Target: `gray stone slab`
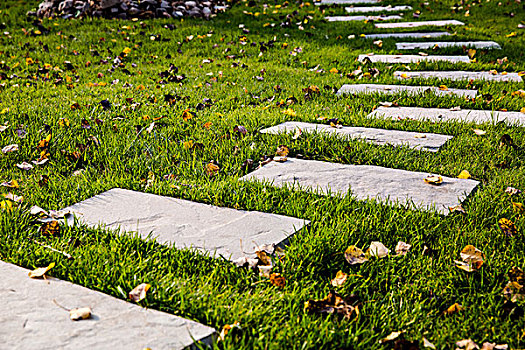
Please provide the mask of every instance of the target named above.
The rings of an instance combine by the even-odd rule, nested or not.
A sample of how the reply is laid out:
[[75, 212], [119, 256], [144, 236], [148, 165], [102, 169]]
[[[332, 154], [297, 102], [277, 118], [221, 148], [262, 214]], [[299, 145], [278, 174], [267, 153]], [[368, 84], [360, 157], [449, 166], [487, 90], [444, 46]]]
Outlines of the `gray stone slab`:
[[372, 4], [379, 3], [383, 0], [321, 0], [323, 1], [315, 2], [316, 5], [332, 5], [334, 4], [339, 5], [343, 5], [364, 4]]
[[147, 238], [150, 233], [160, 243], [172, 243], [178, 248], [193, 248], [218, 254], [232, 260], [245, 256], [253, 256], [258, 247], [268, 244], [280, 244], [309, 222], [302, 219], [267, 213], [229, 209], [175, 198], [115, 188], [64, 209], [73, 213], [77, 218], [91, 226], [101, 224], [112, 229], [120, 228], [122, 232], [137, 232], [143, 238]]
[[401, 80], [406, 79], [433, 79], [466, 80], [500, 81], [507, 81], [522, 82], [522, 79], [518, 73], [508, 73], [488, 72], [460, 71], [396, 71], [393, 76]]
[[300, 190], [317, 191], [324, 194], [345, 195], [350, 189], [351, 194], [359, 200], [374, 199], [390, 204], [397, 203], [407, 205], [412, 209], [433, 210], [443, 214], [448, 214], [448, 208], [460, 204], [479, 182], [474, 180], [443, 177], [443, 183], [438, 186], [425, 183], [424, 179], [430, 174], [396, 169], [391, 169], [377, 166], [340, 164], [309, 160], [289, 159], [285, 163], [272, 162], [245, 176], [240, 180], [269, 182], [274, 186], [298, 186]]
[[411, 6], [404, 5], [396, 6], [392, 6], [388, 5], [390, 6], [377, 6], [355, 7], [347, 7], [346, 6], [345, 11], [349, 13], [359, 13], [380, 12], [399, 12], [403, 11], [412, 10]]
[[382, 145], [405, 146], [414, 149], [437, 152], [441, 146], [454, 136], [429, 133], [423, 133], [372, 128], [344, 126], [340, 128], [336, 128], [329, 125], [290, 121], [259, 131], [262, 133], [276, 134], [283, 133], [292, 133], [299, 129], [304, 133], [314, 133], [334, 135], [343, 139], [360, 139], [375, 144]]
[[[194, 340], [210, 345], [213, 341], [214, 329], [193, 321], [163, 312], [143, 308], [137, 305], [61, 280], [50, 277], [43, 279], [32, 279], [28, 277], [28, 270], [0, 261], [0, 325], [0, 337], [3, 349], [143, 349], [147, 348], [158, 349], [184, 349], [194, 344]], [[92, 309], [92, 318], [78, 321], [70, 321], [69, 312], [57, 306], [54, 302], [68, 309], [88, 307]]]
[[518, 112], [508, 112], [484, 110], [471, 110], [465, 109], [457, 110], [434, 108], [406, 107], [380, 107], [371, 113], [366, 117], [373, 118], [380, 118], [398, 120], [404, 120], [404, 119], [440, 122], [454, 121], [474, 123], [492, 123], [503, 122], [509, 125], [521, 126], [525, 126], [525, 114]]
[[439, 96], [454, 95], [461, 97], [467, 97], [472, 98], [477, 95], [477, 90], [457, 89], [449, 88], [446, 90], [442, 90], [438, 87], [430, 86], [420, 86], [398, 85], [367, 84], [346, 84], [341, 87], [337, 93], [337, 95], [348, 94], [370, 94], [375, 93], [388, 94], [407, 93], [412, 95], [421, 94], [429, 91]]
[[384, 21], [402, 19], [402, 17], [397, 15], [385, 16], [369, 16], [359, 15], [355, 16], [328, 16], [324, 18], [330, 22], [340, 22], [361, 21]]
[[464, 47], [480, 49], [501, 49], [500, 45], [493, 41], [467, 41], [465, 42], [406, 42], [396, 43], [396, 48], [399, 50], [415, 50], [432, 49], [435, 47], [441, 48], [456, 47]]
[[407, 22], [385, 23], [377, 23], [374, 25], [378, 28], [410, 28], [426, 26], [437, 26], [460, 25], [464, 25], [464, 23], [460, 21], [456, 20], [437, 20], [435, 21], [425, 21]]
[[415, 63], [424, 61], [437, 62], [466, 63], [470, 63], [470, 60], [468, 56], [448, 56], [430, 55], [426, 56], [418, 55], [383, 55], [367, 54], [363, 54], [358, 56], [358, 60], [362, 62], [366, 60], [369, 60], [374, 63], [376, 62], [385, 63], [397, 63], [404, 64]]
[[398, 38], [432, 38], [446, 36], [450, 36], [451, 34], [447, 32], [403, 32], [401, 33], [394, 33], [372, 34], [367, 34], [363, 37], [366, 39], [377, 39]]

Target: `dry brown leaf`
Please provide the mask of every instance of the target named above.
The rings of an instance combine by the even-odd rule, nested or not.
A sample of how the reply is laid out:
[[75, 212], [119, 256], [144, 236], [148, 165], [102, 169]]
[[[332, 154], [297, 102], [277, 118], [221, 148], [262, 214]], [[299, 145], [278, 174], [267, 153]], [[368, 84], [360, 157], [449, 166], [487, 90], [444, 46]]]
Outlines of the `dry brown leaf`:
[[449, 211], [452, 212], [458, 212], [463, 214], [467, 214], [465, 210], [462, 206], [463, 205], [459, 204], [458, 205], [451, 207], [449, 207]]
[[522, 203], [516, 202], [512, 202], [512, 204], [514, 211], [516, 211], [520, 213], [523, 213], [525, 210], [525, 208]]
[[259, 265], [268, 266], [272, 266], [272, 262], [271, 258], [265, 251], [261, 250], [262, 251], [256, 251], [257, 258], [259, 259]]
[[455, 261], [456, 267], [468, 272], [472, 272], [477, 270], [483, 265], [485, 256], [480, 250], [471, 245], [466, 245], [460, 253], [460, 255], [463, 261]]
[[270, 274], [270, 282], [275, 286], [282, 289], [283, 288], [286, 286], [286, 280], [281, 274], [277, 273], [274, 273]]
[[222, 330], [219, 336], [219, 341], [224, 341], [226, 335], [236, 329], [241, 329], [239, 321], [229, 325], [225, 325]]
[[379, 258], [383, 258], [387, 256], [388, 256], [389, 252], [390, 252], [381, 242], [373, 241], [369, 247], [369, 251], [370, 255]]
[[69, 311], [70, 315], [70, 319], [75, 321], [90, 318], [92, 313], [91, 309], [89, 307], [85, 307], [83, 308], [78, 308], [72, 309]]
[[151, 288], [151, 285], [146, 283], [142, 283], [137, 286], [132, 290], [129, 293], [129, 298], [133, 301], [138, 303], [139, 302], [145, 298], [146, 296], [147, 291]]
[[360, 264], [365, 262], [369, 260], [368, 259], [365, 255], [363, 251], [359, 248], [353, 245], [347, 248], [344, 254], [345, 258], [349, 264], [353, 265], [356, 264]]
[[55, 236], [55, 237], [59, 235], [60, 233], [60, 226], [58, 221], [54, 220], [53, 221], [45, 222], [41, 225], [40, 230], [40, 231], [42, 235]]
[[461, 305], [457, 303], [454, 303], [454, 304], [447, 308], [443, 313], [445, 315], [450, 315], [456, 313], [457, 313], [464, 310], [464, 307]]
[[206, 172], [208, 176], [213, 176], [217, 175], [220, 170], [220, 167], [217, 165], [211, 162], [206, 164]]
[[355, 298], [345, 298], [333, 291], [330, 291], [327, 297], [323, 299], [319, 300], [309, 300], [305, 303], [305, 307], [306, 311], [310, 313], [329, 314], [335, 314], [343, 316], [349, 320], [354, 313], [358, 314], [358, 308], [352, 305], [351, 305]]
[[285, 145], [280, 145], [279, 147], [278, 145], [275, 155], [277, 156], [286, 157], [289, 153], [289, 148]]
[[37, 278], [44, 277], [45, 274], [55, 266], [55, 263], [53, 262], [46, 267], [37, 268], [29, 272], [28, 275], [31, 278]]
[[461, 349], [464, 350], [474, 350], [479, 349], [479, 346], [474, 342], [470, 339], [466, 339], [456, 342], [456, 346]]
[[401, 255], [406, 255], [409, 251], [411, 249], [411, 245], [406, 243], [402, 241], [399, 241], [395, 247], [396, 255], [400, 256]]
[[335, 287], [339, 287], [345, 284], [346, 280], [347, 280], [348, 276], [347, 274], [341, 271], [338, 271], [335, 278], [331, 280], [331, 285]]

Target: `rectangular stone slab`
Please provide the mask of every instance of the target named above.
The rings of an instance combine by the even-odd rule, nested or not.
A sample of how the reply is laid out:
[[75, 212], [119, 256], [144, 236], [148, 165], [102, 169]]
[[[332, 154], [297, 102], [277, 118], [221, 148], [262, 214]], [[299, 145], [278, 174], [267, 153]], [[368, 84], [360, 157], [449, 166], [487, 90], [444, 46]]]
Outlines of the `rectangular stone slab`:
[[396, 71], [393, 76], [401, 80], [406, 79], [431, 79], [435, 78], [438, 79], [461, 80], [473, 80], [496, 81], [507, 81], [522, 82], [522, 79], [518, 73], [505, 73], [505, 74], [494, 72], [455, 71]]
[[374, 27], [381, 28], [410, 28], [428, 26], [437, 26], [460, 25], [464, 25], [464, 23], [456, 20], [438, 20], [434, 21], [425, 21], [407, 22], [385, 23], [376, 23]]
[[[32, 279], [28, 277], [28, 270], [0, 260], [0, 324], [0, 337], [3, 349], [185, 349], [193, 344], [195, 340], [210, 345], [213, 341], [214, 329], [193, 321], [170, 314], [142, 307], [78, 285], [51, 277], [45, 279]], [[61, 308], [57, 304], [69, 309], [88, 307], [92, 309], [92, 319], [70, 321], [69, 312]]]
[[501, 121], [509, 125], [525, 126], [525, 114], [518, 112], [508, 112], [484, 110], [467, 110], [469, 109], [454, 111], [449, 109], [410, 107], [379, 107], [367, 116], [370, 118], [380, 118], [398, 120], [408, 119], [413, 120], [419, 120], [437, 122], [453, 121], [479, 123], [496, 123]]
[[443, 145], [454, 136], [437, 134], [412, 132], [396, 130], [390, 130], [373, 128], [344, 126], [340, 128], [335, 128], [329, 125], [290, 121], [259, 131], [262, 133], [276, 134], [283, 133], [294, 133], [298, 128], [304, 133], [316, 133], [334, 135], [346, 140], [353, 139], [360, 139], [375, 144], [382, 145], [405, 146], [414, 149], [435, 152]]
[[401, 33], [395, 33], [373, 34], [367, 34], [363, 37], [366, 39], [376, 39], [397, 38], [430, 38], [446, 36], [450, 36], [451, 34], [447, 32], [403, 32]]
[[402, 17], [397, 15], [385, 16], [370, 16], [359, 15], [355, 16], [328, 16], [324, 18], [330, 22], [340, 22], [361, 21], [386, 21], [391, 20], [402, 19]]
[[318, 191], [324, 194], [345, 195], [350, 190], [352, 195], [359, 200], [374, 199], [388, 204], [397, 203], [408, 205], [411, 209], [434, 210], [443, 214], [448, 214], [450, 207], [460, 204], [478, 184], [476, 180], [443, 177], [443, 183], [438, 186], [425, 183], [424, 179], [430, 174], [396, 169], [391, 169], [377, 166], [340, 164], [309, 160], [304, 160], [289, 158], [285, 163], [272, 162], [245, 176], [240, 180], [269, 182], [274, 186], [298, 186], [300, 190]]
[[413, 10], [411, 6], [401, 5], [399, 6], [378, 6], [356, 7], [347, 7], [346, 6], [345, 11], [349, 13], [358, 13], [379, 12], [397, 12], [409, 10]]
[[450, 88], [446, 90], [440, 90], [440, 88], [431, 86], [420, 86], [398, 85], [367, 84], [366, 84], [346, 84], [341, 87], [337, 93], [337, 95], [348, 94], [370, 94], [374, 93], [391, 94], [401, 93], [405, 92], [412, 95], [421, 94], [430, 91], [439, 96], [454, 95], [461, 97], [467, 97], [472, 98], [476, 96], [477, 90], [456, 89]]
[[384, 55], [366, 54], [362, 54], [358, 56], [358, 60], [362, 62], [369, 59], [373, 63], [379, 62], [382, 63], [397, 63], [404, 64], [415, 63], [423, 61], [428, 61], [435, 62], [439, 61], [455, 63], [470, 63], [470, 60], [468, 56], [447, 56], [431, 55], [427, 56], [415, 55]]
[[481, 49], [501, 49], [500, 45], [493, 41], [470, 41], [466, 42], [406, 42], [396, 43], [396, 48], [399, 50], [432, 49], [437, 46], [438, 48], [457, 47], [463, 47]]
[[230, 209], [174, 198], [139, 192], [119, 188], [115, 188], [64, 209], [73, 213], [77, 218], [91, 226], [102, 224], [111, 229], [120, 229], [124, 232], [137, 232], [143, 238], [147, 238], [150, 233], [160, 243], [172, 243], [178, 248], [193, 248], [221, 255], [227, 259], [233, 260], [245, 256], [253, 256], [258, 247], [268, 244], [280, 244], [309, 222], [302, 219], [267, 213]]
[[321, 0], [323, 1], [315, 2], [315, 5], [330, 5], [334, 4], [341, 5], [365, 4], [372, 4], [379, 3], [383, 0]]

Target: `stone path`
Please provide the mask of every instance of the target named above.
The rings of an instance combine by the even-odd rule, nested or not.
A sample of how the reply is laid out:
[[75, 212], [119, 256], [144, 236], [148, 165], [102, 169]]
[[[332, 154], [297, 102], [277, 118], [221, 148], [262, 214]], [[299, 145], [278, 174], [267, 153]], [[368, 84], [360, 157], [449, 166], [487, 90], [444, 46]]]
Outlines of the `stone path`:
[[365, 4], [372, 4], [379, 3], [383, 0], [323, 0], [319, 2], [315, 2], [315, 4], [319, 6], [322, 5], [330, 5], [335, 4], [340, 5], [344, 5]]
[[285, 163], [272, 162], [241, 178], [242, 181], [258, 181], [269, 182], [274, 186], [299, 186], [295, 189], [307, 190], [312, 192], [317, 191], [324, 194], [345, 195], [350, 189], [352, 195], [361, 200], [372, 198], [391, 204], [398, 202], [413, 209], [434, 210], [443, 214], [448, 214], [450, 207], [460, 204], [466, 197], [480, 182], [474, 180], [443, 177], [442, 185], [435, 185], [427, 184], [424, 180], [429, 174], [421, 172], [416, 172], [365, 165], [354, 165], [330, 163], [326, 162], [288, 158]]
[[380, 12], [398, 12], [403, 11], [412, 10], [411, 6], [402, 5], [400, 6], [380, 6], [358, 7], [347, 7], [346, 6], [345, 11], [349, 13], [359, 13]]
[[387, 21], [391, 20], [402, 19], [403, 17], [396, 15], [387, 16], [383, 15], [379, 16], [368, 16], [359, 15], [355, 16], [328, 16], [324, 18], [330, 22], [339, 22], [362, 21]]
[[456, 47], [463, 47], [481, 49], [501, 49], [500, 45], [493, 41], [469, 41], [467, 42], [416, 42], [412, 43], [410, 42], [406, 42], [396, 43], [396, 48], [399, 50], [404, 50], [427, 49], [439, 48]]
[[290, 121], [259, 131], [262, 133], [274, 134], [285, 133], [294, 133], [298, 128], [304, 133], [316, 134], [315, 133], [334, 135], [347, 140], [352, 139], [361, 139], [367, 142], [380, 145], [406, 146], [407, 147], [427, 151], [436, 152], [449, 140], [454, 136], [429, 133], [422, 133], [372, 128], [343, 126], [344, 127], [336, 128], [329, 125]]
[[446, 36], [450, 36], [451, 34], [447, 32], [402, 32], [400, 33], [394, 33], [372, 34], [368, 34], [364, 35], [364, 39], [375, 39], [396, 38], [430, 38]]
[[75, 214], [77, 218], [91, 226], [103, 224], [109, 228], [116, 229], [120, 227], [123, 232], [138, 232], [142, 238], [147, 238], [150, 233], [161, 243], [172, 243], [178, 248], [194, 247], [200, 250], [218, 254], [228, 259], [233, 260], [245, 256], [253, 256], [258, 247], [268, 244], [280, 245], [309, 222], [301, 219], [268, 213], [230, 209], [174, 198], [115, 188], [64, 209]]
[[496, 123], [500, 121], [504, 122], [509, 125], [525, 126], [525, 114], [520, 112], [509, 112], [482, 110], [471, 110], [465, 109], [457, 110], [434, 108], [406, 107], [380, 107], [366, 116], [369, 118], [381, 118], [397, 120], [409, 119], [416, 120], [436, 122], [449, 121], [456, 121], [470, 123]]
[[[190, 320], [166, 313], [144, 308], [134, 304], [61, 280], [49, 277], [45, 280], [28, 278], [28, 270], [0, 261], [0, 325], [0, 337], [3, 349], [184, 349], [194, 344], [194, 340], [210, 345], [213, 341], [214, 329]], [[92, 309], [92, 318], [73, 322], [69, 316], [69, 312], [56, 305], [69, 309], [88, 307]]]
[[407, 93], [412, 95], [417, 94], [421, 94], [427, 92], [431, 92], [439, 96], [454, 95], [461, 97], [465, 97], [474, 98], [477, 94], [477, 90], [455, 89], [450, 88], [443, 90], [438, 87], [428, 86], [391, 85], [373, 84], [346, 84], [341, 87], [337, 93], [337, 95], [348, 94], [357, 94], [361, 93], [366, 94], [378, 93], [383, 94]]
[[385, 23], [379, 23], [375, 24], [375, 28], [410, 28], [428, 26], [437, 26], [460, 25], [464, 25], [464, 23], [456, 20], [438, 20], [434, 21], [429, 21], [407, 22]]
[[399, 63], [403, 64], [414, 63], [424, 61], [444, 61], [454, 63], [470, 63], [470, 58], [467, 56], [447, 56], [431, 55], [427, 56], [415, 55], [388, 55], [362, 54], [358, 56], [358, 60], [362, 62], [369, 60], [374, 63], [376, 62], [387, 63]]
[[435, 78], [439, 79], [460, 80], [472, 80], [495, 81], [508, 81], [521, 82], [523, 81], [518, 73], [498, 73], [497, 71], [491, 72], [461, 71], [394, 71], [394, 77], [401, 79], [413, 79], [417, 78], [422, 79], [431, 79]]

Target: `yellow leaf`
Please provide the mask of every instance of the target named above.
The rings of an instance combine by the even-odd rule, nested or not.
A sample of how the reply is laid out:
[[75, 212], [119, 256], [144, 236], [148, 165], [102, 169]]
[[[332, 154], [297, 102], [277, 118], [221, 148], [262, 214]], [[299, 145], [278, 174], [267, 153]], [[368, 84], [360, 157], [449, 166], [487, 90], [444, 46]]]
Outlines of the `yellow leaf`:
[[278, 145], [275, 155], [278, 156], [286, 157], [289, 153], [289, 148], [285, 145], [280, 145], [279, 147]]
[[405, 79], [409, 78], [407, 77], [409, 76], [405, 73], [401, 74], [401, 77]]
[[506, 35], [507, 39], [509, 37], [513, 37], [517, 36], [517, 32], [512, 32]]
[[145, 298], [146, 296], [147, 291], [150, 289], [151, 285], [146, 283], [142, 283], [137, 286], [132, 290], [129, 293], [129, 297], [132, 301], [137, 302], [139, 302]]
[[132, 51], [131, 48], [127, 47], [125, 47], [122, 51], [123, 53], [127, 55], [128, 54]]
[[445, 91], [443, 90], [448, 90], [448, 87], [445, 85], [440, 85], [439, 88], [440, 90]]
[[463, 170], [458, 176], [458, 178], [463, 179], [468, 179], [472, 176], [470, 174], [467, 170]]
[[440, 176], [432, 175], [430, 175], [424, 179], [425, 182], [434, 185], [439, 185], [443, 182], [443, 178]]
[[457, 313], [464, 310], [464, 307], [461, 305], [457, 303], [455, 303], [448, 308], [442, 313], [446, 315], [450, 315], [456, 313]]
[[55, 266], [55, 263], [53, 262], [46, 267], [41, 267], [29, 272], [28, 275], [31, 278], [37, 278], [42, 277], [50, 270]]
[[365, 255], [363, 251], [359, 248], [353, 245], [347, 248], [344, 254], [345, 258], [349, 264], [353, 265], [356, 264], [360, 264], [365, 262], [369, 260], [368, 259]]
[[336, 68], [332, 68], [331, 70], [330, 68], [330, 72], [335, 74], [339, 72]]
[[525, 107], [524, 107], [522, 108], [521, 108], [520, 112], [525, 114]]
[[220, 167], [215, 164], [210, 162], [206, 166], [206, 171], [208, 176], [212, 176], [216, 175], [220, 171]]
[[514, 223], [510, 220], [505, 218], [501, 218], [498, 222], [498, 225], [503, 232], [504, 233], [508, 236], [511, 237], [517, 235], [517, 229]]
[[524, 208], [522, 203], [514, 202], [512, 202], [513, 209], [516, 211], [521, 213], [525, 211], [525, 208]]
[[473, 59], [476, 53], [476, 50], [474, 49], [468, 49], [467, 54], [470, 59]]

